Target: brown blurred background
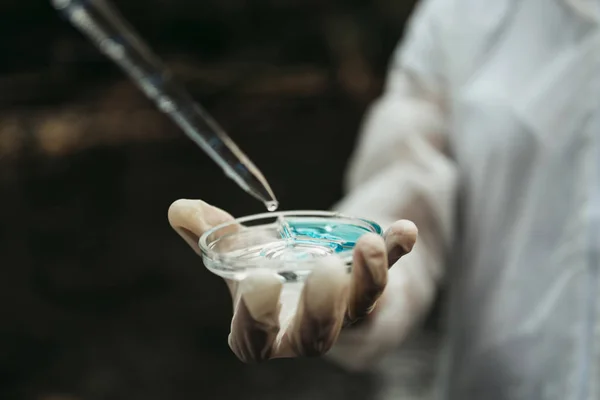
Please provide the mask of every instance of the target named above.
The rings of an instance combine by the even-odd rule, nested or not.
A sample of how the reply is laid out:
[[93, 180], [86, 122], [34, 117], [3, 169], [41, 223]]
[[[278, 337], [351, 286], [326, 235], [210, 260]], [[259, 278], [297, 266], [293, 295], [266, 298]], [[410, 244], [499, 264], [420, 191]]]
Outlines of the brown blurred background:
[[[200, 198], [240, 215], [264, 210], [261, 205], [244, 193], [144, 97], [101, 54], [42, 1], [1, 0], [0, 5], [0, 385], [0, 399], [79, 400], [230, 399], [386, 399], [421, 390], [412, 378], [402, 381], [402, 367], [387, 363], [394, 373], [348, 374], [321, 360], [277, 361], [258, 366], [244, 366], [233, 357], [226, 344], [231, 304], [223, 282], [206, 271], [194, 253], [171, 231], [165, 217], [169, 204], [179, 197]], [[126, 16], [268, 177], [284, 209], [327, 209], [342, 196], [341, 179], [366, 107], [381, 91], [388, 59], [400, 36], [414, 0], [121, 0], [114, 2]]]

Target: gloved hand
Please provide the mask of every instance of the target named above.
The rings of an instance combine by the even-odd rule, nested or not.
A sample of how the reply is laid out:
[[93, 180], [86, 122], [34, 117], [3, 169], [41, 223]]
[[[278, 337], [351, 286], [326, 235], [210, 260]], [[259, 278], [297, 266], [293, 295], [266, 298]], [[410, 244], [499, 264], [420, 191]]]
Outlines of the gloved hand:
[[[410, 252], [417, 239], [417, 228], [411, 221], [401, 220], [390, 225], [383, 238], [374, 234], [365, 234], [358, 240], [354, 252], [352, 273], [348, 274], [340, 259], [336, 257], [322, 258], [304, 284], [283, 284], [273, 272], [258, 269], [242, 281], [227, 281], [233, 299], [234, 311], [228, 343], [236, 356], [244, 362], [258, 362], [275, 358], [322, 355], [330, 349], [338, 337], [342, 328], [350, 330], [357, 324], [368, 324], [369, 317], [377, 307], [377, 302], [386, 287], [389, 268], [401, 257]], [[172, 203], [168, 213], [169, 222], [178, 234], [199, 254], [198, 239], [206, 230], [234, 218], [226, 212], [199, 200], [182, 200]]]

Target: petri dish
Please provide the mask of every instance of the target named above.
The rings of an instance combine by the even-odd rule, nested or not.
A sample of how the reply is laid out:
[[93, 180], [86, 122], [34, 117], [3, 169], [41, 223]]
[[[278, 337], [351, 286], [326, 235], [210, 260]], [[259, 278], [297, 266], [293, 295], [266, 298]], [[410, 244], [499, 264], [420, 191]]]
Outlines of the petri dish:
[[276, 272], [284, 282], [303, 281], [311, 272], [319, 258], [336, 255], [351, 269], [353, 248], [360, 237], [367, 233], [382, 234], [382, 229], [377, 223], [364, 219], [327, 211], [280, 211], [282, 212], [265, 213], [242, 217], [210, 229], [200, 237], [199, 244], [205, 266], [213, 273], [227, 279], [238, 280], [243, 279], [253, 269], [267, 269]]

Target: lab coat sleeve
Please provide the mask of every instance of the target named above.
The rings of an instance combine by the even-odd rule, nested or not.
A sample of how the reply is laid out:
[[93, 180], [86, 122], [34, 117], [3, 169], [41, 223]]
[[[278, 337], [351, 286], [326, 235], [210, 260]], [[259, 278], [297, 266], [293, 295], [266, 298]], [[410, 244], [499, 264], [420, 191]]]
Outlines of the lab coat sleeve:
[[400, 343], [428, 311], [433, 302], [437, 286], [444, 277], [444, 262], [452, 240], [455, 193], [457, 185], [457, 169], [447, 153], [446, 118], [444, 111], [444, 55], [439, 40], [443, 27], [439, 17], [448, 0], [436, 0], [422, 3], [409, 22], [404, 42], [398, 48], [392, 62], [385, 91], [369, 110], [347, 172], [346, 185], [347, 196], [334, 208], [343, 213], [365, 217], [380, 222], [384, 229], [397, 219], [411, 219], [419, 228], [419, 238], [412, 252], [400, 260], [390, 271], [388, 285], [377, 310], [369, 323], [345, 330], [327, 357], [351, 369], [362, 369]]

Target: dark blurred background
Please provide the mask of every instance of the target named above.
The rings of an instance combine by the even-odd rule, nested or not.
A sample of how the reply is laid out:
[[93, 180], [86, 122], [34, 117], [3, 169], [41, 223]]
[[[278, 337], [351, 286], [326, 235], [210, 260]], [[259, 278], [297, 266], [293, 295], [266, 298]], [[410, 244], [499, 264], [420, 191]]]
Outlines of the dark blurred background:
[[[226, 344], [231, 304], [223, 282], [205, 270], [200, 260], [171, 230], [165, 217], [169, 204], [180, 197], [201, 198], [239, 215], [263, 211], [262, 205], [245, 194], [143, 96], [101, 54], [42, 1], [1, 0], [0, 13], [0, 398], [50, 400], [95, 399], [370, 399], [405, 398], [414, 380], [383, 373], [348, 374], [321, 360], [276, 361], [258, 366], [244, 366], [233, 357]], [[342, 176], [366, 106], [381, 92], [387, 63], [415, 1], [387, 0], [117, 0], [116, 5], [267, 176], [284, 209], [327, 209], [341, 197]]]

